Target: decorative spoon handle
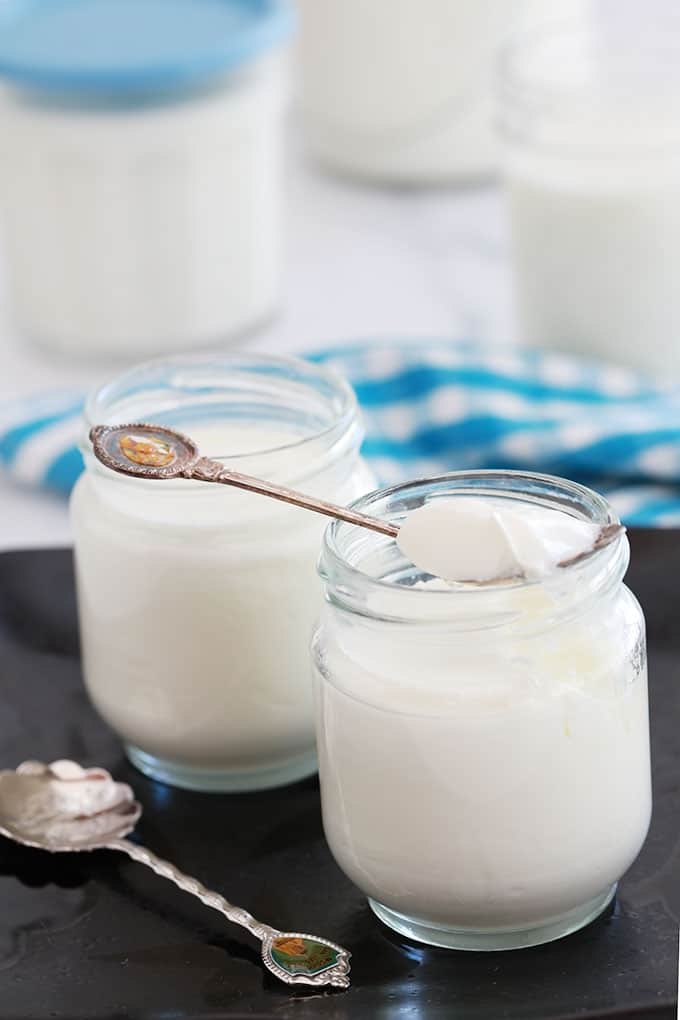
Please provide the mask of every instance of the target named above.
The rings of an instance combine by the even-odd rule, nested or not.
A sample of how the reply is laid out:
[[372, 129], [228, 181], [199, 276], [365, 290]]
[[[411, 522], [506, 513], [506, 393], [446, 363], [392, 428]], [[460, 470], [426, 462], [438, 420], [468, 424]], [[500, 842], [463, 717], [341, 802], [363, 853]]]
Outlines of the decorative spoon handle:
[[267, 496], [330, 517], [340, 519], [395, 538], [399, 527], [390, 523], [270, 482], [231, 470], [219, 461], [201, 456], [197, 444], [188, 437], [171, 429], [146, 423], [136, 423], [126, 425], [96, 426], [89, 430], [95, 456], [110, 469], [120, 473], [150, 480], [181, 478], [224, 484]]
[[220, 462], [207, 458], [201, 458], [184, 473], [185, 477], [204, 482], [216, 482], [271, 497], [284, 502], [331, 517], [339, 519], [391, 537], [396, 537], [399, 529], [396, 525], [302, 493], [298, 491], [228, 469]]
[[117, 839], [107, 844], [107, 848], [123, 852], [135, 861], [150, 868], [158, 875], [170, 881], [182, 890], [198, 898], [206, 905], [220, 912], [230, 921], [245, 928], [261, 941], [269, 935], [278, 934], [275, 929], [259, 922], [246, 910], [233, 905], [219, 894], [208, 889], [198, 880], [183, 873], [171, 863], [163, 860], [150, 850], [126, 839]]
[[232, 904], [221, 895], [208, 889], [198, 880], [183, 873], [171, 863], [160, 858], [151, 851], [124, 838], [118, 838], [107, 843], [105, 848], [122, 852], [137, 862], [146, 865], [158, 875], [170, 881], [182, 890], [196, 897], [207, 906], [218, 911], [230, 921], [246, 929], [262, 943], [262, 959], [266, 967], [278, 978], [288, 984], [301, 984], [319, 987], [329, 985], [339, 988], [349, 987], [350, 953], [339, 945], [317, 936], [303, 933], [285, 933], [256, 920], [248, 911]]

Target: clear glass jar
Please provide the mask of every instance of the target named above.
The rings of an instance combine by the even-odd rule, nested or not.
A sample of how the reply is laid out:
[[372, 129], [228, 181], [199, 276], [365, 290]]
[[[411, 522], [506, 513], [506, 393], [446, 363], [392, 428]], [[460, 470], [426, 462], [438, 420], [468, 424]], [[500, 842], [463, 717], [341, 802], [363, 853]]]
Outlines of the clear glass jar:
[[610, 359], [652, 373], [679, 373], [680, 299], [676, 269], [680, 253], [680, 17], [666, 6], [666, 16], [650, 16], [648, 5], [620, 4], [603, 8], [609, 16], [592, 16], [589, 24], [565, 22], [519, 38], [504, 52], [500, 65], [498, 118], [502, 139], [504, 173], [507, 186], [518, 311], [518, 338], [531, 344]]
[[[560, 571], [549, 584], [509, 582], [486, 588], [435, 581], [405, 561], [392, 540], [336, 521], [327, 530], [320, 565], [327, 598], [313, 643], [317, 712], [317, 736], [324, 826], [328, 843], [340, 867], [364, 892], [377, 916], [398, 932], [426, 943], [462, 949], [498, 950], [541, 944], [577, 930], [601, 913], [613, 897], [618, 880], [637, 856], [650, 825], [651, 793], [644, 620], [638, 603], [622, 582], [630, 554], [625, 536], [587, 560]], [[397, 523], [411, 510], [436, 497], [473, 494], [556, 508], [603, 525], [616, 519], [604, 499], [585, 488], [550, 476], [479, 471], [409, 483], [359, 499], [357, 508]]]
[[[318, 609], [319, 585], [315, 567], [325, 518], [263, 497], [221, 486], [183, 480], [162, 482], [127, 478], [103, 467], [83, 444], [87, 469], [74, 490], [72, 505], [78, 595], [85, 684], [95, 707], [123, 740], [130, 760], [146, 774], [178, 786], [209, 790], [244, 790], [277, 786], [315, 772], [316, 764], [308, 643]], [[205, 453], [244, 471], [346, 504], [372, 486], [372, 477], [358, 454], [362, 435], [355, 398], [349, 386], [329, 371], [295, 359], [235, 355], [210, 358], [185, 357], [152, 362], [124, 374], [92, 395], [86, 406], [86, 425], [144, 420], [176, 427], [195, 438]]]

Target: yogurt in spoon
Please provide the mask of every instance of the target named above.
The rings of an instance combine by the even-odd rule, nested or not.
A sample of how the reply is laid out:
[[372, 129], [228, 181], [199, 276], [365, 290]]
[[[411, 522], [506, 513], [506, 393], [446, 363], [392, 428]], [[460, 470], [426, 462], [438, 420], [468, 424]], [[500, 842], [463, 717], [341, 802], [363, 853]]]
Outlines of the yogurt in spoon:
[[561, 563], [591, 549], [600, 534], [600, 526], [552, 508], [516, 504], [511, 500], [461, 496], [433, 500], [409, 514], [400, 527], [397, 543], [402, 554], [423, 571], [449, 581], [470, 581], [485, 582], [512, 577], [539, 580], [553, 573]]

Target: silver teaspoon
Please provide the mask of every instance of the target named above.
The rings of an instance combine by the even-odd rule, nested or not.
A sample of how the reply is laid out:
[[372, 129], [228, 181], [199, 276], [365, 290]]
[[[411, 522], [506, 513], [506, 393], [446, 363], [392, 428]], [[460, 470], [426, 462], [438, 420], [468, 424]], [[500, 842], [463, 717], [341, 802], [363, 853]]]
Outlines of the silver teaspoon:
[[[117, 472], [150, 480], [182, 478], [228, 485], [264, 495], [395, 538], [400, 534], [397, 525], [352, 510], [230, 469], [218, 461], [201, 456], [196, 443], [188, 437], [170, 428], [143, 423], [112, 426], [97, 425], [90, 430], [90, 438], [95, 456], [107, 467]], [[620, 524], [610, 524], [602, 528], [593, 546], [574, 556], [557, 564], [558, 567], [567, 567], [587, 558], [615, 540], [625, 529]], [[488, 581], [463, 582], [482, 586], [491, 585], [518, 578], [498, 578]]]
[[346, 989], [349, 985], [350, 953], [339, 945], [317, 936], [296, 932], [282, 932], [257, 920], [244, 909], [233, 905], [218, 893], [211, 891], [150, 851], [126, 839], [140, 818], [142, 809], [129, 786], [114, 781], [108, 772], [100, 768], [85, 769], [73, 761], [59, 760], [48, 765], [35, 761], [24, 762], [17, 769], [0, 771], [0, 835], [21, 844], [53, 852], [74, 852], [107, 849], [122, 852], [224, 915], [228, 920], [245, 928], [262, 942], [262, 963], [280, 980], [291, 985], [332, 986]]

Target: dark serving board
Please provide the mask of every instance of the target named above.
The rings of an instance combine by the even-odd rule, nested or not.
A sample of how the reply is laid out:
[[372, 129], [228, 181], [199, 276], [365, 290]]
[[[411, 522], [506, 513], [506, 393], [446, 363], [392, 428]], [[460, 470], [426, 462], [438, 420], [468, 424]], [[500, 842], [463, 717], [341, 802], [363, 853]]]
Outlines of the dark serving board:
[[212, 1020], [218, 1018], [321, 1020], [541, 1020], [625, 1017], [629, 1020], [676, 1020], [680, 897], [680, 532], [638, 532], [632, 535], [633, 563], [628, 580], [642, 601], [648, 618], [655, 797], [652, 829], [643, 852], [622, 883], [615, 909], [580, 933], [547, 946], [505, 953], [466, 953], [427, 948], [392, 934], [374, 918], [361, 896], [334, 864], [323, 838], [316, 780], [260, 794], [216, 795], [177, 791], [145, 779], [125, 762], [118, 743], [89, 706], [80, 680], [71, 557], [67, 550], [0, 554], [0, 767], [13, 767], [25, 758], [71, 757], [87, 764], [101, 764], [134, 787], [145, 808], [137, 837], [157, 852], [273, 925], [323, 934], [353, 951], [351, 990], [324, 994], [290, 990], [262, 971], [254, 939], [142, 867], [111, 852], [55, 857], [0, 841], [0, 1019]]

